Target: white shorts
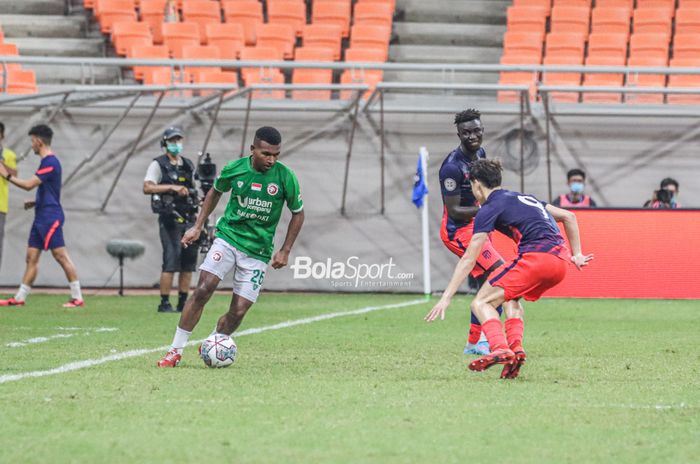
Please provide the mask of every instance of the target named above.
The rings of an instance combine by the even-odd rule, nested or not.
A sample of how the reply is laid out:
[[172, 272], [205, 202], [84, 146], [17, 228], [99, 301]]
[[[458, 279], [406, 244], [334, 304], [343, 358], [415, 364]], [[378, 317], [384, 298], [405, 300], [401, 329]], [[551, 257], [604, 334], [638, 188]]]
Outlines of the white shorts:
[[253, 302], [257, 300], [264, 279], [267, 266], [264, 262], [249, 256], [234, 247], [222, 239], [216, 238], [199, 269], [213, 274], [223, 281], [226, 274], [233, 270], [233, 293]]

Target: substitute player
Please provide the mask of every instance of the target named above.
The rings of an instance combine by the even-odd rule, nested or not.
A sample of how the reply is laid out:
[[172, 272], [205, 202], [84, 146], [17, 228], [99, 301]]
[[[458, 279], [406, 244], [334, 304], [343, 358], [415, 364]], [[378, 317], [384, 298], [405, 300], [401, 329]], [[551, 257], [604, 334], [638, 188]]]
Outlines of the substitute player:
[[31, 128], [28, 134], [31, 139], [31, 146], [35, 154], [41, 158], [39, 168], [30, 179], [24, 180], [14, 176], [0, 163], [0, 174], [13, 184], [29, 192], [38, 186], [35, 201], [25, 202], [25, 209], [35, 208], [35, 216], [28, 242], [26, 257], [26, 266], [21, 285], [14, 297], [0, 300], [0, 306], [23, 306], [38, 273], [38, 265], [41, 252], [50, 250], [54, 258], [64, 271], [70, 286], [71, 298], [63, 307], [71, 308], [84, 306], [80, 285], [75, 267], [69, 256], [63, 237], [64, 214], [60, 201], [61, 180], [62, 174], [61, 164], [51, 149], [53, 131], [47, 125], [38, 125]]
[[[474, 234], [466, 252], [457, 264], [452, 278], [442, 297], [425, 318], [429, 322], [439, 317], [444, 320], [444, 314], [453, 296], [476, 264], [479, 256], [488, 240], [488, 233], [497, 230], [509, 236], [518, 244], [519, 254], [513, 261], [493, 275], [481, 288], [471, 304], [471, 310], [479, 319], [493, 352], [470, 363], [469, 369], [481, 372], [494, 364], [506, 364], [500, 378], [516, 378], [526, 358], [522, 345], [523, 328], [522, 311], [510, 306], [506, 307], [505, 337], [496, 307], [506, 301], [524, 298], [529, 301], [536, 301], [549, 289], [555, 286], [565, 278], [569, 260], [581, 270], [594, 256], [582, 254], [578, 227], [575, 214], [542, 202], [529, 195], [501, 189], [501, 166], [498, 161], [480, 160], [472, 164], [470, 180], [474, 194], [482, 206], [474, 219]], [[573, 252], [572, 256], [556, 224], [555, 220], [563, 223]]]
[[[469, 180], [471, 164], [475, 161], [487, 157], [482, 145], [484, 129], [480, 117], [480, 111], [468, 109], [455, 115], [454, 121], [461, 144], [444, 159], [439, 172], [439, 177], [444, 208], [440, 234], [443, 242], [449, 250], [461, 258], [473, 234], [473, 219], [479, 209], [479, 205], [472, 191]], [[490, 241], [486, 241], [482, 252], [479, 256], [475, 267], [471, 274], [480, 284], [495, 270], [505, 263]], [[464, 350], [464, 354], [474, 354], [485, 355], [489, 353], [489, 346], [487, 341], [481, 337], [482, 329], [478, 319], [472, 314], [468, 340]]]
[[[218, 319], [215, 333], [230, 335], [238, 328], [247, 312], [256, 300], [264, 280], [267, 264], [272, 259], [272, 267], [277, 270], [287, 264], [290, 252], [304, 221], [303, 203], [297, 178], [291, 169], [277, 161], [281, 146], [281, 135], [274, 127], [262, 127], [256, 131], [251, 156], [228, 163], [221, 172], [205, 199], [194, 226], [183, 235], [182, 242], [186, 247], [199, 239], [206, 219], [213, 211], [224, 192], [232, 192], [224, 214], [216, 224], [216, 238], [200, 268], [200, 276], [196, 289], [186, 302], [170, 349], [163, 359], [156, 364], [160, 367], [176, 367], [181, 359], [182, 352], [208, 301], [220, 282], [229, 271], [233, 270], [234, 287], [229, 311]], [[292, 213], [285, 240], [280, 250], [273, 256], [273, 239], [285, 203]]]

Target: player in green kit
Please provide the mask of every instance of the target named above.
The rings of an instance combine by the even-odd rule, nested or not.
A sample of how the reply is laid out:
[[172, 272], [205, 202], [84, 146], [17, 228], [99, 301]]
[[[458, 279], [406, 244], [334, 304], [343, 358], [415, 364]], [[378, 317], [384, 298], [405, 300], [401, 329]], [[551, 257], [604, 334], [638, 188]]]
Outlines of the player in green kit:
[[[225, 275], [233, 270], [233, 294], [229, 311], [218, 319], [215, 333], [230, 335], [238, 328], [247, 312], [256, 300], [263, 282], [268, 261], [275, 270], [287, 265], [290, 252], [304, 221], [303, 203], [297, 178], [291, 169], [277, 161], [281, 146], [281, 134], [273, 127], [262, 127], [256, 131], [251, 156], [228, 163], [223, 169], [205, 199], [194, 226], [185, 233], [182, 239], [183, 245], [188, 246], [199, 240], [206, 218], [212, 213], [224, 192], [231, 192], [224, 216], [216, 222], [216, 238], [200, 268], [200, 276], [196, 289], [186, 302], [170, 349], [164, 358], [156, 364], [160, 367], [176, 367], [181, 359], [182, 352], [208, 301]], [[285, 240], [280, 250], [273, 255], [273, 238], [285, 203], [292, 213]]]

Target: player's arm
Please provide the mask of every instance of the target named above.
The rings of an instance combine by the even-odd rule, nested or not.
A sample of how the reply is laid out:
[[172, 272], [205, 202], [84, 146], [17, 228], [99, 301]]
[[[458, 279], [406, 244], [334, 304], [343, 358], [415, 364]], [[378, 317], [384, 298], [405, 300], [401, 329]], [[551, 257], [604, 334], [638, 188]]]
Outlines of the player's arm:
[[207, 219], [212, 213], [216, 207], [223, 193], [219, 191], [215, 188], [211, 188], [205, 197], [194, 225], [186, 231], [182, 238], [181, 243], [186, 247], [199, 239], [201, 235], [204, 225]]
[[462, 171], [457, 167], [450, 164], [446, 164], [440, 168], [439, 177], [441, 190], [448, 216], [454, 221], [458, 223], [463, 223], [470, 222], [479, 210], [478, 206], [460, 206], [461, 194], [459, 186], [463, 175]]
[[0, 162], [7, 172], [9, 174], [13, 176], [17, 176], [17, 170], [14, 168], [10, 166], [3, 160]]
[[454, 221], [460, 223], [468, 222], [472, 220], [479, 210], [479, 206], [460, 206], [460, 196], [445, 196], [445, 205], [447, 209], [448, 216]]
[[484, 232], [480, 232], [473, 235], [467, 250], [457, 264], [451, 279], [441, 298], [424, 319], [429, 322], [439, 318], [444, 320], [444, 314], [451, 301], [451, 300], [474, 267], [485, 243], [488, 238], [488, 234]]
[[544, 207], [552, 216], [557, 221], [563, 223], [566, 233], [572, 249], [572, 262], [580, 269], [588, 264], [589, 261], [593, 259], [593, 255], [583, 255], [581, 247], [580, 234], [576, 217], [576, 215], [570, 211], [548, 204]]
[[292, 214], [292, 217], [289, 223], [284, 242], [281, 248], [274, 256], [271, 265], [274, 269], [278, 269], [287, 265], [290, 253], [293, 245], [302, 227], [305, 218], [303, 209], [300, 211]]
[[35, 175], [28, 179], [20, 179], [16, 177], [12, 173], [8, 171], [4, 163], [0, 163], [0, 174], [4, 177], [11, 183], [26, 191], [30, 191], [37, 187], [42, 183], [40, 178]]

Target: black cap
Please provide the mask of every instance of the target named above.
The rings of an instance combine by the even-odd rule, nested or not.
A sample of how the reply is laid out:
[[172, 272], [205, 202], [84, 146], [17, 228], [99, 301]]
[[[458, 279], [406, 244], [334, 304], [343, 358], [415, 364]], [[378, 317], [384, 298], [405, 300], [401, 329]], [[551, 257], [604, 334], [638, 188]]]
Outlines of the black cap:
[[161, 140], [161, 145], [165, 147], [165, 142], [170, 139], [177, 136], [184, 138], [184, 133], [181, 128], [172, 126], [166, 129], [163, 134]]

